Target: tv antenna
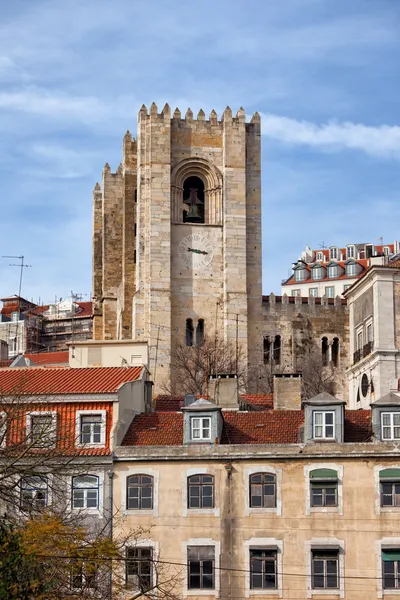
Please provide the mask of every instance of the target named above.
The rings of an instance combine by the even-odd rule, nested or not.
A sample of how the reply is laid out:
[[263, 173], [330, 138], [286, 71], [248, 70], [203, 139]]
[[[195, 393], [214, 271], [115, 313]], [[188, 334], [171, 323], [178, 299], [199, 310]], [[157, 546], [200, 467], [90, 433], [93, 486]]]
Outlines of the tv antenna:
[[5, 255], [1, 258], [16, 259], [20, 261], [20, 264], [10, 263], [9, 266], [16, 267], [20, 268], [20, 273], [18, 293], [18, 313], [16, 322], [15, 345], [15, 351], [18, 355], [18, 333], [20, 313], [20, 304], [22, 287], [22, 283], [24, 268], [31, 268], [32, 266], [25, 263], [24, 260], [24, 256]]

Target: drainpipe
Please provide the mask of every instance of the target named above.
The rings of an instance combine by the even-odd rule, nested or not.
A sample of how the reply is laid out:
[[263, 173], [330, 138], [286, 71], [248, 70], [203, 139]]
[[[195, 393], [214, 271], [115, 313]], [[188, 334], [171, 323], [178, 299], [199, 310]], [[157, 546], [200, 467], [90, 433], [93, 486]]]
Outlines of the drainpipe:
[[[227, 527], [227, 536], [225, 539], [225, 567], [228, 569], [225, 572], [224, 578], [227, 583], [226, 590], [228, 599], [232, 597], [232, 572], [231, 570], [233, 566], [232, 558], [233, 554], [233, 534], [232, 511], [232, 477], [233, 467], [231, 462], [225, 463], [225, 468], [227, 475], [226, 486], [227, 484], [227, 505], [228, 520]], [[221, 590], [223, 595], [223, 590]]]
[[[109, 525], [109, 535], [112, 540], [113, 536], [113, 478], [114, 474], [113, 470], [108, 470], [107, 474], [109, 478], [109, 520], [110, 518]], [[112, 560], [110, 563], [109, 586], [109, 595], [108, 593], [109, 600], [112, 600], [112, 575], [113, 571], [112, 564]]]

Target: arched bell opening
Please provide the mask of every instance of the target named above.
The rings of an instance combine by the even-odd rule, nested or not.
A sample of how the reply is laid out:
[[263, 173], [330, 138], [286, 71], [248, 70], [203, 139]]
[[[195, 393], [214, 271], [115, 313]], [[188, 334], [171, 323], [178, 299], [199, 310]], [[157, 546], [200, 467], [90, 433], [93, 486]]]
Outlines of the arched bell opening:
[[190, 176], [184, 181], [183, 190], [183, 222], [192, 223], [205, 223], [205, 194], [204, 192], [205, 188], [204, 183], [198, 176]]

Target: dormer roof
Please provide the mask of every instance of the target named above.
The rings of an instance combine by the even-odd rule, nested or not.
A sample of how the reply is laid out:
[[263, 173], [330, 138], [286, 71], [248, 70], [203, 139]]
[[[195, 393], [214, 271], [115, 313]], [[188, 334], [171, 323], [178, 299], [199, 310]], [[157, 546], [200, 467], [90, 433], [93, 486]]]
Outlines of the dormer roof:
[[380, 398], [372, 403], [371, 402], [371, 407], [380, 406], [400, 406], [400, 394], [391, 391], [391, 392]]
[[343, 400], [337, 398], [325, 391], [324, 391], [310, 399], [304, 400], [303, 404], [319, 406], [330, 405], [337, 405], [341, 404], [343, 405], [347, 403]]
[[198, 411], [200, 412], [209, 411], [221, 410], [221, 408], [208, 400], [204, 398], [200, 398], [188, 406], [184, 406], [180, 409], [183, 411], [189, 411], [193, 412]]

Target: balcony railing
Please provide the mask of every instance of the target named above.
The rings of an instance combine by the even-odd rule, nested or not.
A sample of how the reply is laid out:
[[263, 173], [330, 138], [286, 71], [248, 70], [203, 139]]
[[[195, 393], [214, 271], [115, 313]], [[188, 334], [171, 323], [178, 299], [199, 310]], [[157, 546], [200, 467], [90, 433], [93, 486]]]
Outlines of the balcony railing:
[[363, 347], [356, 350], [353, 355], [353, 364], [355, 364], [359, 362], [359, 361], [367, 356], [372, 353], [373, 347], [373, 341], [370, 341], [365, 344], [364, 345]]

